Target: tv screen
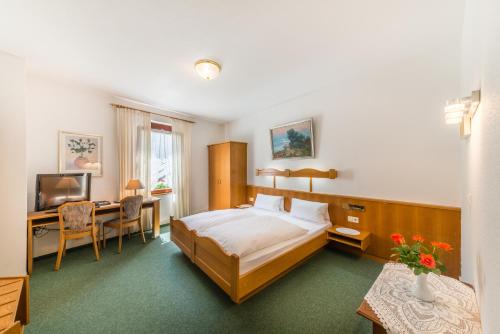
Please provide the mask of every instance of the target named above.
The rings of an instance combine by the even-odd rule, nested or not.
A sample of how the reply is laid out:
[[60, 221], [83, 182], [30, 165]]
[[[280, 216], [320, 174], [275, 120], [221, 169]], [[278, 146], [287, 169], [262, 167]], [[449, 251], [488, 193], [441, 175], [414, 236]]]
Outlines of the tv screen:
[[36, 184], [36, 199], [35, 210], [38, 211], [53, 209], [67, 202], [86, 201], [90, 201], [90, 187], [91, 173], [79, 173], [77, 174], [38, 174]]

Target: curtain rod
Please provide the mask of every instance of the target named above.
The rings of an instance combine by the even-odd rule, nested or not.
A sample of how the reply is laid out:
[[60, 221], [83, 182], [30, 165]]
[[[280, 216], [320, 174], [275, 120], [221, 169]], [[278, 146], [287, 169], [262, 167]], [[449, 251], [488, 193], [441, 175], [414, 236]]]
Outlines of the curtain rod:
[[112, 106], [119, 108], [125, 108], [138, 111], [147, 113], [160, 116], [174, 119], [190, 123], [194, 124], [196, 122], [188, 120], [176, 117], [166, 115], [149, 111], [139, 109], [131, 107], [124, 105], [119, 104], [111, 103]]

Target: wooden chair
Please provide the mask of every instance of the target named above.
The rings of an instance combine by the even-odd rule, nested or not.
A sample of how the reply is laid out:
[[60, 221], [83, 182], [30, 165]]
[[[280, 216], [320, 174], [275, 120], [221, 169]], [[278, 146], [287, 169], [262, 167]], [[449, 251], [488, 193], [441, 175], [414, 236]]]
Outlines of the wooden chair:
[[65, 203], [58, 208], [60, 233], [58, 253], [54, 270], [59, 270], [62, 259], [66, 249], [66, 240], [78, 239], [90, 236], [92, 239], [95, 256], [97, 261], [99, 261], [99, 254], [97, 242], [98, 234], [98, 228], [95, 224], [95, 204], [88, 201], [84, 201], [78, 202]]
[[[118, 253], [121, 253], [122, 249], [122, 242], [123, 230], [127, 228], [128, 235], [130, 240], [130, 228], [134, 226], [138, 225], [142, 236], [143, 243], [146, 243], [141, 217], [142, 217], [142, 211], [143, 195], [136, 195], [134, 196], [130, 196], [123, 198], [120, 202], [120, 214], [119, 218], [114, 220], [108, 221], [103, 224], [103, 233], [104, 227], [108, 227], [118, 231], [118, 236], [119, 240], [118, 245]], [[106, 247], [106, 235], [104, 232], [103, 234], [103, 246]]]

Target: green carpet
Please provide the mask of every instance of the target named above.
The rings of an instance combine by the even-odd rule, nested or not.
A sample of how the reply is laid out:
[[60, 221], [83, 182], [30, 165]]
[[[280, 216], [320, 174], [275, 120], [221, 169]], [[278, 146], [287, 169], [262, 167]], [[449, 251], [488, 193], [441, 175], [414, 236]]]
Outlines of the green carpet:
[[130, 240], [125, 239], [123, 252], [120, 256], [116, 252], [117, 240], [112, 240], [102, 254], [101, 261], [95, 262], [91, 247], [84, 247], [69, 251], [64, 258], [59, 272], [52, 271], [56, 256], [42, 258], [35, 262], [34, 271], [31, 281], [31, 323], [25, 328], [27, 333], [218, 333], [371, 333], [371, 323], [355, 313], [365, 294], [381, 270], [381, 265], [365, 258], [359, 258], [327, 248], [307, 262], [240, 305], [234, 304], [209, 278], [187, 259], [173, 243], [169, 242], [168, 229], [162, 228], [162, 237], [155, 240], [148, 239], [144, 246], [137, 235]]

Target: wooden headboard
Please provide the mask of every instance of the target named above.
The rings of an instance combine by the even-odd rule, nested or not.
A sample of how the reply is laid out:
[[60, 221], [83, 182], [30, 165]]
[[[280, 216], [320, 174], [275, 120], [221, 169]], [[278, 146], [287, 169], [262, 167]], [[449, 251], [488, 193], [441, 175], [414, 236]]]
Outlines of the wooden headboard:
[[[365, 253], [383, 259], [389, 259], [393, 245], [390, 234], [397, 232], [402, 233], [408, 241], [415, 234], [420, 234], [428, 241], [440, 241], [450, 243], [455, 250], [442, 256], [448, 271], [447, 275], [458, 278], [461, 272], [461, 208], [433, 205], [366, 198], [280, 189], [247, 185], [247, 192], [248, 198], [255, 198], [257, 193], [285, 196], [285, 209], [289, 212], [292, 198], [296, 198], [318, 202], [329, 203], [329, 212], [332, 223], [372, 232], [371, 244]], [[347, 222], [347, 216], [354, 216], [359, 218], [359, 224]]]

